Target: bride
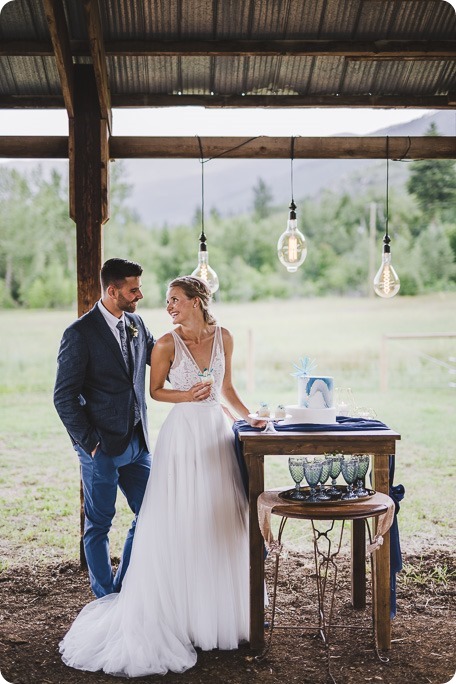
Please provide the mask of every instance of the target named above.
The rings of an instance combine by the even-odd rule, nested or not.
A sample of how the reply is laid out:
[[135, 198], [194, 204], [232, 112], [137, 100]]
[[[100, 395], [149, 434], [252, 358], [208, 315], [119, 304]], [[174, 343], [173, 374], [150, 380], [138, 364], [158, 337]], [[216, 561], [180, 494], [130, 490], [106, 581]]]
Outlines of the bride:
[[[217, 326], [209, 310], [211, 294], [205, 282], [190, 275], [171, 281], [167, 294], [167, 310], [177, 328], [159, 339], [152, 353], [150, 391], [155, 400], [175, 403], [162, 427], [156, 444], [151, 473], [137, 524], [131, 559], [120, 593], [109, 594], [85, 606], [60, 644], [61, 656], [67, 665], [79, 669], [133, 677], [184, 671], [196, 663], [195, 647], [233, 649], [248, 638], [249, 615], [248, 576], [249, 572], [247, 503], [234, 451], [234, 437], [220, 401], [222, 395], [235, 412], [255, 426], [265, 425], [264, 421], [252, 421], [232, 382], [231, 375], [233, 340], [228, 330]], [[172, 387], [164, 387], [167, 377]]]

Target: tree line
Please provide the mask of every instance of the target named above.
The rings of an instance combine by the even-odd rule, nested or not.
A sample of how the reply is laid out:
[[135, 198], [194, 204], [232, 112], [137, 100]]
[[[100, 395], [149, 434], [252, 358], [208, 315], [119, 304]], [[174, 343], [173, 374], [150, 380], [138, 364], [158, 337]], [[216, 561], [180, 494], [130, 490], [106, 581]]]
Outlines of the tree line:
[[[298, 225], [308, 241], [308, 257], [297, 273], [289, 274], [278, 261], [276, 249], [278, 237], [286, 228], [288, 208], [273, 206], [272, 191], [261, 177], [252, 189], [252, 208], [250, 212], [226, 219], [213, 208], [205, 218], [210, 264], [217, 272], [221, 285], [217, 297], [224, 301], [249, 301], [262, 299], [338, 295], [366, 296], [371, 286], [369, 268], [370, 233], [369, 208], [375, 204], [375, 251], [376, 269], [380, 266], [382, 238], [385, 230], [385, 189], [383, 183], [368, 186], [353, 176], [349, 189], [339, 194], [328, 188], [317, 197], [297, 199]], [[9, 168], [0, 168], [0, 307], [61, 308], [72, 306], [76, 300], [75, 224], [68, 218], [68, 186], [61, 174], [54, 170], [49, 178], [44, 178], [38, 169], [28, 175]], [[401, 280], [400, 295], [415, 295], [429, 292], [456, 289], [456, 167], [453, 160], [425, 160], [410, 163], [406, 186], [391, 183], [389, 194], [389, 231], [394, 265]], [[151, 307], [163, 304], [167, 283], [176, 276], [191, 273], [196, 266], [201, 217], [200, 208], [188, 224], [151, 228], [143, 224], [125, 202], [130, 190], [121, 164], [117, 163], [113, 170], [111, 186], [111, 218], [104, 228], [104, 258], [121, 255], [143, 264], [145, 303]], [[427, 134], [437, 135], [433, 125]]]

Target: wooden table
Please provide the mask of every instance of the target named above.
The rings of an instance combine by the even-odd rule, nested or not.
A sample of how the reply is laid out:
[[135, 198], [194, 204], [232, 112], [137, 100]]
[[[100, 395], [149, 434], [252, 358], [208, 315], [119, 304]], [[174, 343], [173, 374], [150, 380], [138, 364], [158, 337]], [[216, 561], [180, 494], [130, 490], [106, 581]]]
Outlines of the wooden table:
[[[372, 455], [372, 487], [379, 492], [389, 494], [389, 456], [395, 454], [396, 441], [400, 439], [400, 435], [392, 430], [376, 430], [371, 431], [285, 432], [270, 433], [238, 432], [249, 476], [250, 560], [250, 647], [256, 649], [262, 648], [264, 643], [264, 554], [263, 539], [259, 528], [257, 510], [257, 498], [264, 490], [264, 455], [280, 455], [287, 456], [329, 453], [339, 451], [345, 454], [358, 453], [368, 453]], [[383, 544], [374, 554], [373, 609], [378, 649], [387, 650], [391, 647], [390, 593], [390, 545], [388, 532]], [[365, 529], [363, 520], [354, 520], [352, 524], [352, 552], [351, 556], [352, 600], [354, 608], [365, 609]]]

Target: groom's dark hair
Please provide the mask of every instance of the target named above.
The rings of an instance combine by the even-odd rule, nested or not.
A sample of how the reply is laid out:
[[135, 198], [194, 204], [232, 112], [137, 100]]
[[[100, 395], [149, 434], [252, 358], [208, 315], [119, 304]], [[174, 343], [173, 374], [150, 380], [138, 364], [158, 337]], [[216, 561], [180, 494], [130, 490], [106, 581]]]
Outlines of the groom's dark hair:
[[143, 271], [142, 267], [138, 263], [124, 259], [118, 258], [113, 258], [106, 261], [103, 265], [100, 272], [102, 290], [106, 291], [107, 287], [112, 284], [119, 288], [125, 278], [133, 276], [140, 277]]

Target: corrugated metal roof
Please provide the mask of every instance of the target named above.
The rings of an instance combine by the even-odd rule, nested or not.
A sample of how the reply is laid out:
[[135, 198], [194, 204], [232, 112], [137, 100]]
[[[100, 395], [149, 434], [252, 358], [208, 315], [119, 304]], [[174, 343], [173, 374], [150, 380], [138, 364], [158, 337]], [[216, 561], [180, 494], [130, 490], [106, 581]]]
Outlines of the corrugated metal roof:
[[[99, 5], [104, 42], [174, 40], [209, 40], [230, 41], [252, 39], [268, 41], [285, 40], [377, 41], [382, 40], [454, 40], [456, 36], [456, 15], [449, 3], [439, 0], [317, 0], [311, 2], [296, 0], [100, 0]], [[211, 95], [297, 95], [311, 97], [334, 95], [340, 98], [368, 93], [401, 97], [431, 97], [456, 92], [455, 58], [420, 60], [362, 60], [338, 55], [326, 56], [252, 55], [228, 56], [132, 56], [120, 54], [106, 57], [111, 95]], [[54, 96], [61, 93], [59, 78], [54, 56], [17, 56], [1, 53], [0, 58], [0, 95], [25, 97]], [[42, 4], [36, 0], [15, 0], [4, 7], [0, 17], [0, 37], [2, 41], [49, 42], [49, 30]], [[86, 20], [81, 0], [63, 0], [71, 41], [87, 40]], [[74, 63], [88, 63], [89, 57], [73, 55]], [[335, 96], [334, 106], [339, 106]]]

